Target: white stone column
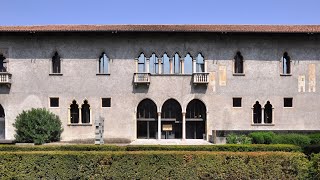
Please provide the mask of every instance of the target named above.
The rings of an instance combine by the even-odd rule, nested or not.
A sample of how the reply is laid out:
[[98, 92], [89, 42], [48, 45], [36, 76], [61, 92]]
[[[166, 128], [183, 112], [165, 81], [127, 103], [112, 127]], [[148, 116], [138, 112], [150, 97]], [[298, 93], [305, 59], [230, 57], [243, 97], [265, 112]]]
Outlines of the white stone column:
[[160, 58], [158, 58], [158, 70], [159, 74], [162, 74], [162, 59]]
[[181, 60], [181, 64], [180, 62], [181, 68], [180, 66], [181, 72], [179, 73], [184, 74], [184, 60]]
[[264, 124], [264, 108], [261, 109], [262, 117], [261, 124]]
[[82, 124], [82, 116], [81, 107], [79, 107], [79, 120], [78, 124]]
[[186, 119], [185, 116], [186, 118], [186, 113], [184, 112], [182, 112], [182, 139], [185, 140], [186, 138]]
[[193, 66], [192, 64], [193, 72], [194, 73], [196, 73], [196, 60], [194, 59], [192, 60], [193, 64], [192, 62]]
[[146, 58], [146, 62], [145, 69], [146, 71], [144, 72], [149, 73], [150, 71], [150, 59], [148, 58]]
[[170, 67], [170, 74], [173, 74], [174, 70], [173, 66], [174, 68], [173, 63], [173, 58], [171, 58], [169, 59]]
[[161, 138], [161, 112], [158, 112], [158, 140], [162, 139]]

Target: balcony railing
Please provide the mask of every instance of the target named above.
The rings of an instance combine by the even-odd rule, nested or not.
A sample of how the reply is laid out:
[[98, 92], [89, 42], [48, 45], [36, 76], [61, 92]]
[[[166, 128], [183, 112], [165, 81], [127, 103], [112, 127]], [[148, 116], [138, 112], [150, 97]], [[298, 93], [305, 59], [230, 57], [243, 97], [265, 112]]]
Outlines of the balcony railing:
[[7, 72], [0, 72], [0, 84], [6, 84], [10, 85], [11, 83], [11, 74]]
[[203, 72], [199, 73], [193, 73], [193, 83], [196, 84], [208, 84], [209, 82], [209, 73], [206, 73]]
[[150, 73], [134, 73], [134, 81], [135, 85], [140, 84], [145, 84], [149, 85], [150, 83]]

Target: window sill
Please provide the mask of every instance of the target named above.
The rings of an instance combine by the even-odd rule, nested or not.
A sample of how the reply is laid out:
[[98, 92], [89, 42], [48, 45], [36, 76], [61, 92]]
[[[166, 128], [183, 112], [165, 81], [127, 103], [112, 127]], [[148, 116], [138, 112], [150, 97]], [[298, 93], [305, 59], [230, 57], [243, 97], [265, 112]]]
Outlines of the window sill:
[[292, 74], [280, 74], [280, 76], [292, 76]]
[[231, 108], [236, 109], [242, 109], [242, 107], [234, 107], [234, 106]]
[[243, 73], [233, 73], [233, 76], [245, 76], [245, 74]]
[[283, 109], [293, 109], [295, 107], [283, 107]]
[[96, 76], [110, 76], [110, 73], [97, 73]]
[[61, 107], [48, 107], [51, 109], [59, 109]]
[[276, 125], [271, 123], [269, 124], [263, 124], [258, 123], [254, 124], [251, 124], [251, 126], [274, 126]]
[[61, 73], [49, 73], [49, 76], [63, 76], [63, 74]]
[[92, 126], [92, 124], [88, 123], [85, 123], [81, 124], [68, 124], [68, 126]]

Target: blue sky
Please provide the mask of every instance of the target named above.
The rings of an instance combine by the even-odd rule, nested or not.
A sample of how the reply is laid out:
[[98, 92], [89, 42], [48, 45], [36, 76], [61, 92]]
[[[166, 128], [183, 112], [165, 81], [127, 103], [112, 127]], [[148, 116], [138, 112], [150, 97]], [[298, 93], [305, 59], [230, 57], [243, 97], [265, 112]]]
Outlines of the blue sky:
[[320, 24], [320, 0], [219, 0], [156, 0], [60, 0], [1, 0], [0, 21], [0, 25], [32, 25], [55, 24]]

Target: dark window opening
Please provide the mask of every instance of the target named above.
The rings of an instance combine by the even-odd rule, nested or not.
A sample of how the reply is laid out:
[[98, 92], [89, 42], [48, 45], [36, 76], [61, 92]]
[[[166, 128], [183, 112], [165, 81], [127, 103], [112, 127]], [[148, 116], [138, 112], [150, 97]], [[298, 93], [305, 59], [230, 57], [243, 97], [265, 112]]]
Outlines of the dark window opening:
[[196, 72], [204, 72], [205, 71], [204, 68], [204, 58], [201, 53], [199, 53], [196, 60]]
[[0, 105], [0, 118], [4, 118], [5, 116], [4, 108], [3, 108], [1, 104]]
[[241, 103], [242, 99], [243, 98], [233, 98], [233, 107], [242, 107], [242, 103], [241, 105], [242, 101]]
[[109, 59], [105, 53], [103, 52], [99, 58], [99, 74], [108, 74]]
[[141, 53], [138, 59], [138, 72], [146, 72], [145, 66], [145, 62], [146, 58], [144, 54], [142, 53]]
[[87, 99], [86, 101], [85, 99], [84, 104], [82, 104], [81, 110], [81, 114], [82, 118], [81, 116], [82, 123], [90, 123], [90, 104], [89, 106]]
[[102, 107], [111, 107], [111, 98], [102, 98]]
[[195, 100], [190, 101], [188, 105], [187, 104], [186, 115], [186, 138], [189, 139], [202, 139], [205, 137], [206, 117], [206, 108], [205, 104], [201, 101], [197, 99], [193, 99]]
[[253, 107], [253, 123], [261, 123], [262, 121], [262, 111], [261, 106], [257, 100]]
[[272, 123], [272, 106], [268, 100], [267, 103], [264, 107], [264, 123]]
[[161, 118], [161, 138], [164, 139], [173, 139], [182, 138], [182, 110], [180, 105], [177, 101], [173, 99], [169, 99], [164, 103], [162, 107]]
[[6, 72], [7, 71], [6, 67], [5, 63], [6, 65], [5, 59], [6, 59], [1, 53], [0, 55], [0, 72]]
[[70, 122], [73, 123], [79, 123], [79, 107], [76, 101], [74, 100], [70, 106], [70, 119], [71, 117]]
[[58, 53], [59, 52], [55, 52], [54, 56], [52, 58], [52, 73], [61, 73], [61, 59]]
[[284, 107], [293, 107], [293, 98], [284, 98]]
[[243, 73], [243, 55], [242, 57], [241, 52], [238, 51], [236, 54], [236, 56], [234, 58], [235, 61], [234, 66], [235, 70], [234, 68], [234, 73]]
[[142, 139], [154, 139], [157, 137], [158, 129], [158, 123], [157, 108], [155, 104], [152, 100], [148, 99], [143, 99], [139, 104], [137, 108], [137, 138]]
[[291, 59], [287, 52], [286, 51], [283, 55], [282, 60], [282, 73], [285, 74], [290, 74], [291, 72]]
[[50, 98], [50, 107], [59, 107], [59, 98]]

